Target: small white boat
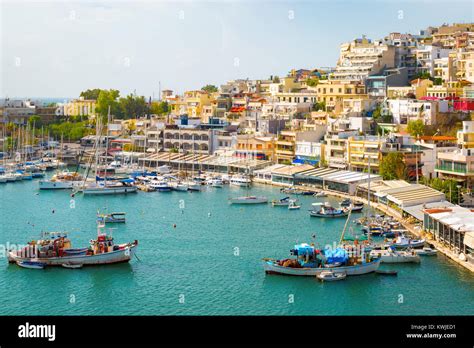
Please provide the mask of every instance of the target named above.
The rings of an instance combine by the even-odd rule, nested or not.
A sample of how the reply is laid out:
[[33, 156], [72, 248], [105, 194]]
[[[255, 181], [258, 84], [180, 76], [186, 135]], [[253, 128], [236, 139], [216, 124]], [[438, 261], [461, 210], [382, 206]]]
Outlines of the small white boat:
[[417, 254], [421, 256], [432, 256], [437, 255], [437, 250], [429, 247], [425, 247], [422, 249], [413, 249], [413, 251]]
[[137, 188], [136, 186], [121, 184], [123, 183], [108, 184], [106, 185], [102, 184], [94, 183], [86, 187], [82, 190], [84, 195], [97, 195], [116, 194], [120, 194], [137, 193]]
[[243, 197], [230, 198], [229, 201], [232, 204], [264, 204], [268, 202], [268, 198], [267, 197], [259, 196], [241, 196]]
[[315, 209], [314, 210], [310, 210], [310, 216], [315, 217], [329, 218], [344, 217], [348, 215], [350, 210], [345, 208], [337, 209], [333, 207], [327, 202], [324, 203], [313, 203], [312, 206], [317, 207], [319, 206], [321, 208], [319, 210]]
[[223, 181], [221, 179], [217, 178], [213, 178], [208, 180], [207, 181], [207, 185], [212, 187], [221, 188], [223, 187]]
[[326, 192], [322, 191], [320, 191], [316, 193], [312, 196], [317, 197], [326, 197], [328, 196]]
[[188, 182], [184, 182], [183, 185], [186, 185], [188, 190], [191, 191], [201, 191], [202, 184], [192, 181], [186, 181]]
[[63, 266], [61, 267], [72, 269], [79, 269], [83, 267], [83, 264], [81, 263], [75, 263], [77, 264], [71, 263], [64, 263], [60, 265]]
[[420, 259], [419, 255], [414, 252], [406, 251], [397, 251], [390, 248], [380, 250], [372, 250], [369, 254], [373, 257], [379, 257], [382, 263], [419, 263]]
[[417, 240], [411, 239], [406, 237], [403, 235], [399, 235], [390, 245], [395, 247], [396, 248], [418, 248], [423, 247], [425, 243], [425, 239]]
[[44, 269], [45, 265], [44, 263], [36, 261], [28, 261], [24, 260], [26, 261], [16, 261], [17, 265], [24, 268], [33, 269]]
[[272, 206], [289, 206], [290, 204], [290, 197], [285, 197], [279, 200], [272, 200]]
[[170, 186], [172, 190], [177, 191], [184, 192], [188, 191], [188, 185], [179, 181], [173, 181], [175, 182], [170, 182], [169, 185]]
[[159, 181], [155, 180], [149, 183], [149, 186], [155, 189], [156, 191], [161, 192], [170, 192], [172, 188], [168, 183], [168, 182], [161, 180], [163, 181]]
[[126, 221], [126, 216], [125, 218], [126, 213], [122, 212], [113, 212], [115, 213], [105, 214], [97, 214], [97, 221], [100, 223], [125, 223]]
[[290, 202], [288, 206], [288, 210], [297, 210], [301, 208], [301, 206], [296, 204], [296, 201], [294, 200], [290, 200]]
[[233, 185], [243, 187], [250, 187], [251, 183], [251, 181], [248, 177], [240, 176], [233, 176], [230, 180], [230, 184]]
[[7, 182], [7, 178], [6, 175], [0, 175], [0, 183], [5, 183]]
[[347, 274], [344, 272], [324, 271], [320, 272], [322, 273], [317, 274], [317, 276], [316, 276], [319, 280], [323, 282], [326, 281], [333, 281], [342, 280], [346, 278]]

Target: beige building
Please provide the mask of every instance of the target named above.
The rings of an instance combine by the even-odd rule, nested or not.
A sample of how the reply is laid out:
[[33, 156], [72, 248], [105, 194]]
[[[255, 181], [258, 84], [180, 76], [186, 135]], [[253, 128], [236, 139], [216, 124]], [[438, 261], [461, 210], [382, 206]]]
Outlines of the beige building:
[[323, 80], [316, 86], [317, 94], [317, 101], [325, 103], [327, 112], [332, 112], [339, 115], [343, 110], [345, 100], [353, 99], [358, 100], [369, 98], [366, 92], [365, 84], [343, 81]]

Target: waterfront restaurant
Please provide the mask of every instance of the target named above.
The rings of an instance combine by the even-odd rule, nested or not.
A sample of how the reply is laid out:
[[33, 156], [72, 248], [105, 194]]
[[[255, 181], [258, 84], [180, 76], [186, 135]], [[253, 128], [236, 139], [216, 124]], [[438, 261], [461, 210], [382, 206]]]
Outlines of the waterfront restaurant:
[[[410, 215], [420, 219], [420, 213], [423, 209], [423, 206], [430, 203], [436, 203], [443, 204], [446, 202], [444, 193], [433, 189], [427, 186], [419, 184], [411, 184], [402, 180], [392, 180], [388, 181], [381, 181], [371, 184], [370, 190], [371, 192], [371, 200], [384, 205], [397, 215], [402, 216]], [[366, 198], [368, 189], [367, 183], [363, 183], [358, 186], [358, 196]]]
[[295, 176], [299, 173], [310, 170], [315, 168], [311, 165], [307, 164], [300, 165], [285, 165], [279, 168], [272, 170], [271, 174], [272, 176], [272, 184], [288, 185], [290, 186], [295, 184]]
[[423, 227], [426, 232], [431, 233], [435, 240], [443, 244], [457, 254], [463, 253], [467, 261], [474, 264], [474, 210], [458, 206], [448, 207], [429, 208], [424, 210]]
[[280, 164], [276, 164], [264, 168], [262, 169], [256, 170], [252, 173], [254, 174], [253, 180], [260, 183], [271, 184], [272, 182], [272, 171], [278, 169], [288, 166], [286, 165]]
[[[332, 190], [347, 193], [352, 195], [356, 193], [357, 187], [358, 184], [366, 182], [369, 180], [369, 174], [367, 173], [343, 170], [331, 168], [311, 168], [313, 169], [298, 173], [295, 177], [295, 185], [299, 185]], [[370, 174], [370, 181], [375, 182], [382, 180], [381, 175]]]
[[139, 164], [140, 166], [144, 165], [149, 168], [156, 168], [163, 165], [168, 165], [174, 169], [178, 169], [184, 171], [192, 170], [197, 171], [209, 171], [225, 173], [237, 172], [244, 173], [249, 172], [251, 173], [255, 170], [263, 168], [269, 165], [271, 162], [263, 160], [244, 158], [233, 156], [221, 156], [201, 154], [164, 152], [150, 154], [144, 158], [139, 159]]

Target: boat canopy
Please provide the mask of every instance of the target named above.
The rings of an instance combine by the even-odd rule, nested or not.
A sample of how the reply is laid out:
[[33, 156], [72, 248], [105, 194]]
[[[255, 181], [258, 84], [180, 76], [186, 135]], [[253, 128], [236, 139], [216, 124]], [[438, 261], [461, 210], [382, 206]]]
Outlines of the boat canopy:
[[314, 254], [315, 249], [314, 246], [312, 246], [306, 243], [302, 243], [294, 246], [294, 253], [295, 255], [299, 255]]
[[126, 183], [134, 183], [135, 181], [135, 180], [131, 178], [129, 178], [121, 180], [121, 182]]
[[338, 262], [342, 263], [347, 261], [348, 259], [348, 254], [346, 250], [338, 247], [337, 249], [328, 248], [324, 250], [324, 254], [327, 260], [326, 262], [330, 264]]

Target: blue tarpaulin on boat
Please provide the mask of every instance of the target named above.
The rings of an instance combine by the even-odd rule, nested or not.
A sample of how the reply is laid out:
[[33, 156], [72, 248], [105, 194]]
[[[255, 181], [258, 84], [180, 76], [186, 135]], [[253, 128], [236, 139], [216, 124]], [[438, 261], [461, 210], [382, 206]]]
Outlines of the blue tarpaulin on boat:
[[329, 263], [334, 263], [338, 262], [342, 263], [348, 260], [348, 254], [346, 250], [342, 248], [337, 248], [335, 249], [326, 249], [324, 250], [324, 254], [327, 260], [326, 262]]
[[130, 178], [126, 179], [121, 180], [121, 182], [126, 183], [134, 183], [135, 181], [134, 179]]
[[296, 156], [294, 160], [291, 162], [294, 164], [304, 164], [317, 165], [319, 162], [319, 160], [306, 157], [302, 156]]
[[314, 246], [312, 246], [306, 243], [302, 243], [302, 244], [295, 245], [295, 246], [294, 250], [297, 251], [297, 255], [303, 255], [310, 254], [310, 255], [314, 253]]

